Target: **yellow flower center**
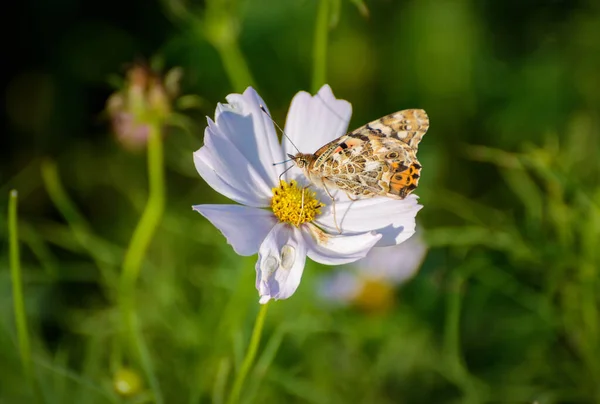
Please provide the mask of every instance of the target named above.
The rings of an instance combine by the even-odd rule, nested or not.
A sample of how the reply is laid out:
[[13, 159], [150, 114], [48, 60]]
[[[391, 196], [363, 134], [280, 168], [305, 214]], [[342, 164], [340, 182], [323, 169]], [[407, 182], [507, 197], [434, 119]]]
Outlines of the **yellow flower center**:
[[392, 285], [382, 280], [376, 280], [364, 279], [360, 290], [353, 300], [354, 305], [367, 312], [373, 314], [382, 314], [388, 312], [393, 306], [395, 302], [395, 290]]
[[321, 212], [320, 208], [326, 206], [318, 200], [314, 191], [304, 188], [298, 187], [298, 184], [293, 180], [288, 183], [282, 180], [279, 186], [272, 189], [273, 195], [271, 202], [271, 207], [275, 216], [282, 222], [298, 226], [304, 223], [313, 221]]

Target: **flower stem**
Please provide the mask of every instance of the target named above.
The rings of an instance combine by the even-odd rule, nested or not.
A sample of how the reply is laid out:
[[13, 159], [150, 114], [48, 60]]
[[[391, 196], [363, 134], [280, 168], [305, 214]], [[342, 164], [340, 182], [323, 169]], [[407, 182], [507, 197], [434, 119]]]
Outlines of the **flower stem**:
[[28, 380], [33, 384], [31, 364], [31, 351], [27, 325], [22, 285], [20, 259], [18, 239], [17, 212], [18, 194], [16, 190], [11, 190], [9, 195], [8, 218], [9, 250], [9, 255], [11, 272], [13, 295], [14, 314], [16, 323], [17, 332], [20, 356], [25, 375]]
[[148, 145], [148, 161], [149, 195], [147, 204], [140, 220], [135, 230], [125, 255], [123, 267], [122, 280], [124, 281], [135, 282], [140, 272], [141, 264], [162, 215], [164, 209], [165, 197], [163, 163], [163, 151], [160, 124], [151, 124]]
[[241, 366], [240, 370], [235, 379], [227, 404], [235, 404], [238, 402], [245, 379], [255, 359], [260, 341], [266, 315], [268, 304], [263, 304], [261, 307], [256, 319], [249, 346]]
[[216, 45], [216, 48], [220, 55], [226, 72], [233, 87], [236, 92], [242, 92], [249, 86], [256, 87], [253, 77], [242, 53], [236, 41], [232, 40]]
[[314, 41], [313, 56], [312, 92], [317, 93], [320, 87], [326, 83], [327, 52], [329, 24], [330, 6], [330, 0], [319, 0], [316, 21]]
[[163, 402], [161, 391], [149, 356], [138, 327], [134, 301], [135, 285], [140, 272], [142, 261], [144, 257], [164, 211], [165, 200], [163, 156], [163, 149], [160, 122], [149, 123], [150, 130], [148, 144], [148, 161], [149, 195], [145, 209], [133, 235], [125, 255], [121, 277], [121, 313], [129, 345], [136, 348], [142, 366], [154, 395], [155, 402], [159, 403]]

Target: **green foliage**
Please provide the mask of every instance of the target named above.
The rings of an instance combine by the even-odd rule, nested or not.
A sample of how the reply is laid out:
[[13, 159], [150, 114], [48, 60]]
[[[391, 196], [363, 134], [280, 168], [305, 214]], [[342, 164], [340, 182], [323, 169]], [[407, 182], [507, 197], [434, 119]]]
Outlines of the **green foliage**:
[[[177, 0], [126, 5], [107, 3], [82, 11], [77, 23], [64, 23], [65, 2], [51, 6], [32, 0], [38, 7], [21, 11], [34, 20], [45, 18], [48, 7], [57, 7], [48, 38], [34, 30], [28, 40], [40, 58], [38, 70], [17, 58], [6, 88], [7, 146], [1, 165], [0, 262], [0, 403], [16, 403], [225, 403], [241, 391], [238, 402], [375, 403], [600, 403], [600, 144], [598, 100], [600, 77], [600, 12], [595, 2], [439, 1], [374, 2], [329, 0], [262, 2], [256, 0], [189, 2]], [[238, 257], [216, 228], [190, 209], [191, 204], [229, 202], [202, 182], [190, 155], [201, 146], [205, 119], [228, 94], [253, 84], [268, 104], [276, 121], [283, 123], [290, 98], [298, 91], [318, 88], [324, 81], [353, 106], [352, 128], [398, 109], [425, 108], [432, 122], [418, 154], [424, 168], [418, 193], [425, 208], [417, 215], [430, 250], [418, 275], [398, 290], [393, 310], [375, 315], [350, 307], [332, 309], [317, 297], [319, 276], [332, 270], [309, 261], [299, 290], [290, 300], [270, 303], [254, 361], [246, 357], [259, 307], [254, 282], [254, 257]], [[181, 66], [184, 72], [173, 108], [187, 111], [149, 120], [152, 125], [148, 154], [126, 150], [113, 137], [101, 111], [110, 94], [109, 78], [141, 54], [154, 57], [152, 67]], [[16, 225], [16, 198], [8, 199], [11, 188], [19, 191], [18, 232]], [[178, 70], [164, 85], [176, 86]], [[13, 241], [18, 233], [21, 260]]]

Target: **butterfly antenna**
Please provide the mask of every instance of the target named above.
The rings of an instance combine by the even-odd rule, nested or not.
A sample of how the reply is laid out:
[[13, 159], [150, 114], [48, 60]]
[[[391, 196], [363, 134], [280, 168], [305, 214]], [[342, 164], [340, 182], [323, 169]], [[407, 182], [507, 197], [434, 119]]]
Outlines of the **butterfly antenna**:
[[282, 164], [284, 164], [293, 160], [293, 159], [290, 158], [290, 159], [285, 160], [281, 162], [273, 163], [271, 164], [274, 166]]
[[281, 182], [281, 179], [284, 174], [292, 168], [295, 166], [293, 165], [292, 165], [285, 170], [279, 175], [279, 182]]
[[300, 151], [294, 143], [292, 142], [290, 138], [285, 132], [277, 123], [276, 121], [272, 119], [272, 118], [263, 105], [260, 105], [260, 109], [266, 114], [273, 123], [277, 129], [281, 132], [283, 136], [285, 136], [292, 146], [296, 149], [299, 154], [300, 152]]

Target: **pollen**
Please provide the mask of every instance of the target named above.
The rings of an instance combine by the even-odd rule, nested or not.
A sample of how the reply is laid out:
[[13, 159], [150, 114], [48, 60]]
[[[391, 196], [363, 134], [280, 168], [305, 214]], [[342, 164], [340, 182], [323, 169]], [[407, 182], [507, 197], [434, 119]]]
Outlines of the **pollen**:
[[301, 187], [293, 180], [288, 183], [282, 180], [279, 186], [272, 189], [273, 195], [271, 202], [271, 207], [275, 216], [282, 222], [291, 224], [297, 227], [304, 223], [313, 221], [321, 212], [321, 208], [326, 206], [318, 200], [314, 191]]

